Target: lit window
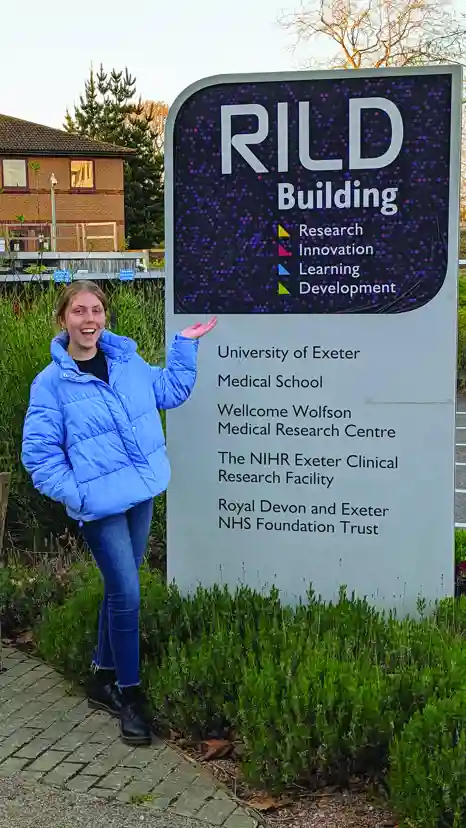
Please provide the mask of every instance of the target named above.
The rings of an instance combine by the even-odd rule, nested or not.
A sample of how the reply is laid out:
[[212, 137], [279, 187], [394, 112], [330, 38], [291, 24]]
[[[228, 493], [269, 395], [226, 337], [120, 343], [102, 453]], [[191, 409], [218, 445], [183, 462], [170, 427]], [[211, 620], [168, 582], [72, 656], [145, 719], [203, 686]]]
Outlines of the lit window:
[[94, 189], [94, 168], [93, 161], [79, 160], [71, 160], [71, 189]]
[[27, 176], [26, 161], [17, 159], [3, 159], [3, 187], [7, 189], [12, 189], [16, 188], [27, 189]]

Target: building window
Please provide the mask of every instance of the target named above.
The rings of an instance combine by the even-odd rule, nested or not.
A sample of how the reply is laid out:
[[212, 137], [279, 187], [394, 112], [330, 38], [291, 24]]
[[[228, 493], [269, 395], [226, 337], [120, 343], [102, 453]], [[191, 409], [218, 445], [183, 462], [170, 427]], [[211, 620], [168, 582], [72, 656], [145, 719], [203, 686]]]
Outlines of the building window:
[[71, 188], [87, 190], [94, 188], [94, 164], [92, 160], [71, 160]]
[[25, 159], [3, 159], [2, 165], [3, 177], [3, 189], [27, 189], [27, 167]]

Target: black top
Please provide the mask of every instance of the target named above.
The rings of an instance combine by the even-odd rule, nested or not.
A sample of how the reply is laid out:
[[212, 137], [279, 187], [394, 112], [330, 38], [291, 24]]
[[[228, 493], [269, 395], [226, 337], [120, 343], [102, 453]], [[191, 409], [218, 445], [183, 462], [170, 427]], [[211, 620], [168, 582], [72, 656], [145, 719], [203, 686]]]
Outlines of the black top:
[[107, 362], [104, 353], [98, 348], [95, 356], [88, 360], [74, 360], [80, 372], [92, 374], [104, 382], [109, 383], [109, 378]]

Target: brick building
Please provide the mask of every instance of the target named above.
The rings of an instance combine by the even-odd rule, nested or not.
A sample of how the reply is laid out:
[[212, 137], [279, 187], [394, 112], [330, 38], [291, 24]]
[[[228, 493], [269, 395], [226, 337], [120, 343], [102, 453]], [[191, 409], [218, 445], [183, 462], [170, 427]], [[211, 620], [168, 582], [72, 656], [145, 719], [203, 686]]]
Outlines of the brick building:
[[[110, 251], [124, 249], [124, 205], [123, 160], [133, 152], [124, 148], [72, 135], [64, 131], [6, 116], [0, 114], [0, 239], [7, 239], [1, 243], [19, 251], [37, 251], [41, 242], [46, 250], [71, 251]], [[55, 203], [55, 223], [53, 219], [53, 203]]]

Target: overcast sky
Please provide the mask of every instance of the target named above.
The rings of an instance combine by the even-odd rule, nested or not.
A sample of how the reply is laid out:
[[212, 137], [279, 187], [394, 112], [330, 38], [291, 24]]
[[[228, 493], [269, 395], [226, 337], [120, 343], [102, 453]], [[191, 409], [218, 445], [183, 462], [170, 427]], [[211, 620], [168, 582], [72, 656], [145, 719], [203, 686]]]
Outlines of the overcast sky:
[[0, 93], [0, 112], [61, 128], [66, 109], [78, 98], [92, 63], [97, 67], [102, 63], [106, 69], [128, 67], [138, 81], [138, 91], [145, 98], [172, 102], [180, 91], [195, 80], [209, 75], [233, 72], [274, 71], [299, 68], [290, 49], [291, 39], [276, 22], [282, 9], [293, 10], [300, 5], [299, 0], [199, 0], [134, 0], [82, 0], [77, 4], [68, 4], [62, 0], [24, 0], [16, 6], [9, 4], [2, 37], [2, 83]]
[[[24, 0], [15, 7], [9, 3], [2, 20], [2, 81], [0, 93], [0, 112], [61, 128], [66, 110], [78, 99], [92, 63], [97, 69], [102, 62], [107, 70], [127, 67], [137, 79], [138, 91], [143, 98], [171, 102], [186, 86], [203, 77], [226, 73], [291, 70], [299, 68], [305, 54], [293, 55], [291, 36], [278, 25], [277, 19], [282, 11], [291, 12], [301, 8], [301, 0], [157, 0], [81, 0], [76, 4], [69, 4], [64, 0]], [[321, 60], [326, 57], [325, 51], [317, 52], [313, 43], [313, 57]], [[457, 10], [464, 9], [465, 0], [453, 0]]]

